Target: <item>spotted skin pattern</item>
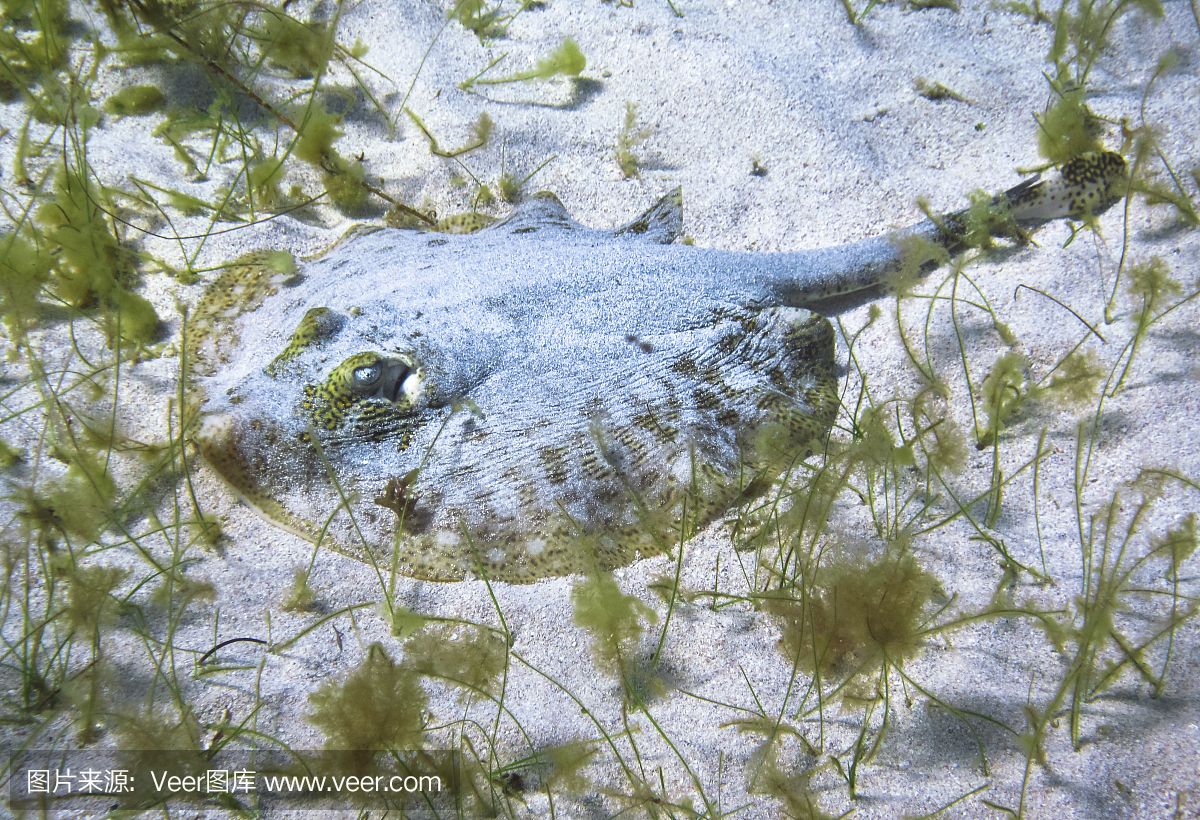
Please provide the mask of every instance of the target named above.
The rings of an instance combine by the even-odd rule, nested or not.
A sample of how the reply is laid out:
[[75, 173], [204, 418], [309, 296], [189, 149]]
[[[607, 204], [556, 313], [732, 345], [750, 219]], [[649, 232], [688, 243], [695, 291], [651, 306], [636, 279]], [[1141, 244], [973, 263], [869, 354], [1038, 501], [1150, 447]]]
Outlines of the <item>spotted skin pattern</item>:
[[378, 354], [370, 352], [360, 352], [350, 357], [334, 368], [325, 380], [316, 384], [305, 384], [304, 389], [304, 397], [300, 406], [310, 417], [314, 425], [326, 431], [334, 431], [343, 426], [348, 411], [362, 399], [351, 389], [352, 375], [358, 368], [373, 365], [380, 359]]
[[315, 307], [307, 311], [294, 331], [286, 347], [267, 367], [265, 372], [269, 375], [278, 375], [286, 363], [294, 359], [305, 350], [335, 333], [342, 321], [340, 316], [327, 307]]
[[1008, 198], [1010, 208], [1022, 219], [1051, 219], [1065, 212], [1081, 218], [1100, 213], [1116, 198], [1124, 194], [1120, 187], [1125, 177], [1125, 161], [1120, 155], [1112, 152], [1087, 153], [1064, 164], [1056, 177], [1050, 180], [1036, 180], [1026, 186], [1018, 186]]
[[[676, 190], [621, 230], [593, 230], [574, 221], [551, 194], [532, 197], [505, 220], [464, 236], [394, 228], [363, 228], [297, 272], [267, 254], [247, 258], [218, 278], [195, 311], [186, 338], [201, 412], [196, 441], [209, 462], [246, 501], [282, 527], [364, 561], [396, 566], [412, 577], [445, 581], [477, 576], [515, 582], [616, 567], [672, 549], [696, 527], [761, 494], [822, 445], [837, 409], [833, 327], [804, 306], [813, 300], [877, 285], [901, 264], [902, 247], [920, 237], [952, 249], [962, 244], [963, 214], [950, 214], [886, 237], [823, 250], [778, 254], [714, 251], [674, 244], [682, 229], [681, 197]], [[1117, 154], [1083, 156], [1047, 178], [1029, 180], [994, 199], [1025, 232], [1051, 219], [1099, 214], [1121, 195], [1126, 165]]]

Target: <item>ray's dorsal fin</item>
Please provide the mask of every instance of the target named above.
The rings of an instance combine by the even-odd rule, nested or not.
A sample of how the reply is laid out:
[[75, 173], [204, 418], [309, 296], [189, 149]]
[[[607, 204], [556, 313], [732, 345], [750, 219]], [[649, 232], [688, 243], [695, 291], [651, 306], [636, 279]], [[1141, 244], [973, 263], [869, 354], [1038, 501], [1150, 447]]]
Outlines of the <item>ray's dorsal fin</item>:
[[508, 217], [491, 227], [495, 230], [503, 230], [509, 233], [528, 233], [547, 228], [573, 228], [578, 226], [577, 222], [572, 218], [560, 200], [552, 193], [543, 191], [534, 194], [517, 205]]
[[661, 198], [648, 210], [632, 222], [614, 232], [618, 236], [636, 237], [663, 244], [671, 244], [682, 234], [683, 218], [682, 187], [677, 187]]

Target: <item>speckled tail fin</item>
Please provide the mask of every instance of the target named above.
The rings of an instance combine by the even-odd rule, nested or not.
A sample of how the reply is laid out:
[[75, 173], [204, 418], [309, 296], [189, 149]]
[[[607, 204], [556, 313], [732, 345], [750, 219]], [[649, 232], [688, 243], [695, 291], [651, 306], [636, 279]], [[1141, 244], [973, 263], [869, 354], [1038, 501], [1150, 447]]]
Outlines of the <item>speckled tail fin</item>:
[[990, 236], [1025, 241], [1028, 232], [1056, 219], [1087, 219], [1101, 214], [1121, 198], [1125, 191], [1126, 164], [1122, 156], [1113, 152], [1084, 154], [1062, 165], [1057, 172], [1046, 178], [1039, 174], [982, 203], [987, 207], [978, 212], [975, 207], [948, 214], [936, 221], [941, 229], [937, 240], [953, 253]]
[[1013, 219], [1020, 224], [1040, 224], [1046, 221], [1062, 218], [1082, 218], [1101, 213], [1121, 198], [1124, 194], [1123, 186], [1126, 176], [1126, 164], [1122, 156], [1114, 152], [1084, 154], [1064, 164], [1055, 176], [1045, 180], [1035, 177], [1007, 191], [1003, 196]]
[[618, 236], [635, 236], [662, 244], [669, 244], [678, 239], [682, 232], [683, 218], [682, 187], [677, 187], [657, 201], [653, 206], [632, 222], [614, 232]]

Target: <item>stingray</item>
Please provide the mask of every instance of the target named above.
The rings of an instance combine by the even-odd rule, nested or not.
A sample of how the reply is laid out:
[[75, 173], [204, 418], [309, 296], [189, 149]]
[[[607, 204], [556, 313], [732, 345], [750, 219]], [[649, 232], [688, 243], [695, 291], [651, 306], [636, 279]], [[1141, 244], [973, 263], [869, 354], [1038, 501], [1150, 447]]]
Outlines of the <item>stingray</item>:
[[[581, 225], [549, 193], [533, 196], [503, 221], [464, 236], [375, 226], [355, 229], [329, 251], [297, 268], [282, 254], [257, 253], [224, 270], [201, 299], [185, 333], [190, 383], [198, 393], [199, 418], [194, 438], [204, 456], [241, 498], [277, 525], [349, 555], [417, 578], [442, 581], [479, 577], [515, 582], [619, 567], [679, 544], [685, 521], [706, 522], [771, 488], [799, 461], [820, 448], [837, 411], [834, 331], [828, 321], [805, 306], [822, 299], [878, 286], [901, 265], [905, 249], [919, 238], [955, 252], [977, 227], [963, 210], [881, 237], [820, 250], [785, 253], [724, 252], [676, 243], [682, 228], [682, 198], [675, 190], [622, 229], [600, 230]], [[1021, 236], [1049, 220], [1098, 214], [1124, 194], [1125, 162], [1115, 153], [1088, 154], [991, 198], [991, 231]]]

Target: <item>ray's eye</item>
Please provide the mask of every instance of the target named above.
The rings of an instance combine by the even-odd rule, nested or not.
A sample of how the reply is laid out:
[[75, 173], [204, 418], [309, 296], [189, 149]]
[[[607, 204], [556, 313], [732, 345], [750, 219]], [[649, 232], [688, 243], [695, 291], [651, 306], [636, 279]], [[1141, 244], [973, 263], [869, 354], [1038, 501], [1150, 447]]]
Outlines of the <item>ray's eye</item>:
[[399, 358], [367, 356], [363, 354], [354, 361], [358, 366], [349, 370], [348, 390], [360, 398], [367, 399], [381, 399], [395, 403], [402, 395], [405, 381], [413, 372], [407, 361]]
[[352, 375], [355, 388], [368, 389], [374, 386], [379, 380], [382, 374], [382, 369], [379, 363], [377, 362], [373, 364], [359, 367], [354, 370]]
[[[359, 407], [353, 412], [363, 424], [377, 423], [390, 412], [404, 413], [411, 412], [421, 394], [423, 378], [420, 371], [408, 356], [383, 356], [368, 351], [351, 356], [332, 370], [324, 381], [306, 384], [300, 405], [319, 429], [334, 431], [342, 426], [352, 408]], [[381, 402], [389, 403], [392, 407], [384, 407]]]

